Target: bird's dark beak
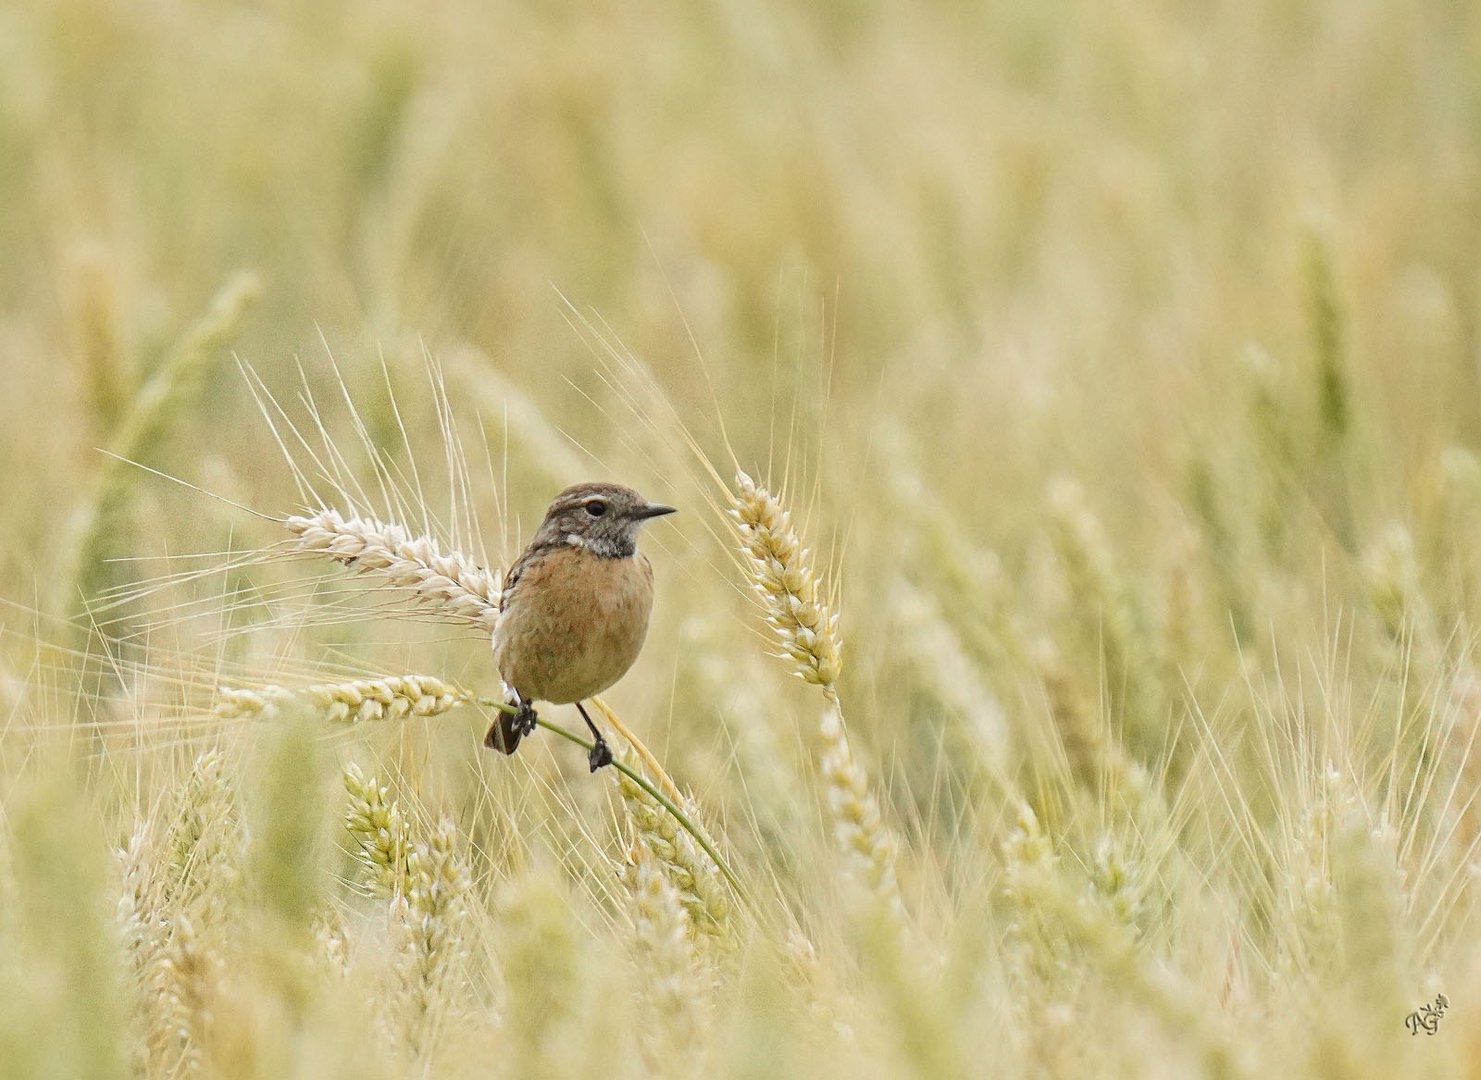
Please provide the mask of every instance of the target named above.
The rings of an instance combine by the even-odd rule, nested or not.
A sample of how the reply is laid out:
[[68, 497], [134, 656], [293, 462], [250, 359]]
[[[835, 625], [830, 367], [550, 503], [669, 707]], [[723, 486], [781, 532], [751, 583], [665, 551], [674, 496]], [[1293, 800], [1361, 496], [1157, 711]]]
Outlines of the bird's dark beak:
[[677, 512], [676, 508], [668, 505], [653, 503], [649, 503], [635, 511], [633, 516], [640, 520], [644, 520]]

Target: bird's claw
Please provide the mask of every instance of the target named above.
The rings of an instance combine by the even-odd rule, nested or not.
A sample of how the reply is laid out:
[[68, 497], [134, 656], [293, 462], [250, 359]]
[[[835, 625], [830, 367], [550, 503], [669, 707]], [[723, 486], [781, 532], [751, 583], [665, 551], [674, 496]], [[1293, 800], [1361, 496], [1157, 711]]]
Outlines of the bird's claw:
[[590, 772], [594, 773], [601, 767], [611, 764], [614, 758], [605, 740], [598, 738], [589, 753]]
[[529, 736], [536, 730], [537, 712], [528, 702], [520, 701], [518, 710], [511, 721], [522, 736]]

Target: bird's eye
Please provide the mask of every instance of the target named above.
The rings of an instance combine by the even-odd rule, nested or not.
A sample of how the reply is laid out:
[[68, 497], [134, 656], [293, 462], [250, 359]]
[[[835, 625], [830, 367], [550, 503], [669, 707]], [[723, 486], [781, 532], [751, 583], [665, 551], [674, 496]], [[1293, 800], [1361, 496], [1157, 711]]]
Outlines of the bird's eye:
[[587, 513], [593, 517], [600, 517], [607, 511], [607, 504], [601, 500], [592, 500], [585, 503], [584, 507]]

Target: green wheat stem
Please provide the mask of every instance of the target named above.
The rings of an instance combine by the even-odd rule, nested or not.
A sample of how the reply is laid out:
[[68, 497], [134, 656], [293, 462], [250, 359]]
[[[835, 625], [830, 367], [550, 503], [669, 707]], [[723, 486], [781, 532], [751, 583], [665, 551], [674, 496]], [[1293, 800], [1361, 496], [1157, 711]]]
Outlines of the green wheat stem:
[[[612, 766], [632, 780], [657, 801], [687, 831], [719, 868], [739, 898], [745, 901], [745, 895], [737, 877], [707, 837], [679, 807], [645, 777], [621, 761], [613, 760]], [[574, 732], [538, 717], [536, 722], [539, 726], [588, 750], [594, 749], [594, 742]], [[489, 699], [478, 699], [478, 704], [514, 715], [519, 710], [505, 702]]]

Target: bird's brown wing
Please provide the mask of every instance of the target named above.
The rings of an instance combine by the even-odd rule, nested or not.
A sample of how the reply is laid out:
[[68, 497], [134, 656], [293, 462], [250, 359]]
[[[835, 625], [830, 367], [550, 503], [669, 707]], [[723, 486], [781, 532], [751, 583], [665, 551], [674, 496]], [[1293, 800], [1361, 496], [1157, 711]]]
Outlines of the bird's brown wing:
[[[514, 716], [501, 710], [485, 735], [484, 746], [507, 754], [514, 754], [523, 736], [514, 722]], [[499, 608], [501, 613], [507, 609], [515, 590], [515, 586], [536, 552], [535, 548], [529, 548], [506, 571], [500, 595]]]
[[500, 612], [504, 611], [508, 606], [515, 592], [517, 583], [524, 572], [533, 559], [545, 549], [541, 547], [530, 546], [511, 565], [505, 575], [500, 596]]

